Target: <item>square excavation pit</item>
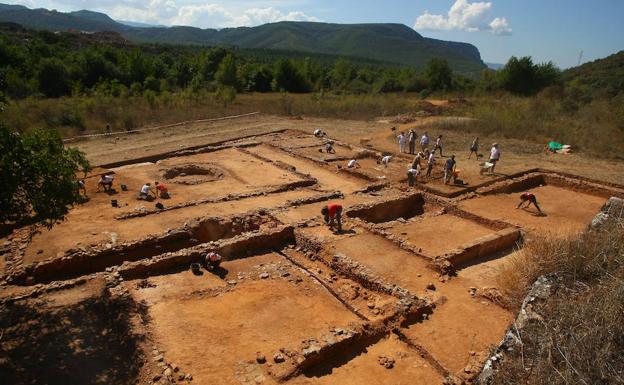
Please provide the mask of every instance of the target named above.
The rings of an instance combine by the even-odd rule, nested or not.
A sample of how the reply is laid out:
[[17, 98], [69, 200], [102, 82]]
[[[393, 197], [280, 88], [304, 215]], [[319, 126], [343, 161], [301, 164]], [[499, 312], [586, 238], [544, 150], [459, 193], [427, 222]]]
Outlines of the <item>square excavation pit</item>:
[[[607, 200], [609, 196], [602, 196], [569, 189], [564, 186], [556, 186], [537, 183], [518, 187], [511, 187], [511, 191], [488, 194], [459, 202], [459, 207], [464, 210], [483, 217], [495, 220], [500, 220], [524, 228], [530, 231], [543, 231], [561, 234], [580, 231], [588, 225]], [[525, 191], [529, 191], [535, 194], [538, 202], [545, 215], [540, 215], [532, 204], [529, 209], [515, 209], [520, 202], [520, 194]]]
[[[294, 385], [332, 385], [336, 384], [345, 385], [384, 385], [388, 384], [399, 385], [419, 385], [440, 384], [444, 383], [444, 376], [432, 366], [430, 362], [421, 357], [420, 353], [401, 341], [395, 335], [391, 334], [389, 336], [367, 347], [362, 351], [352, 352], [345, 352], [341, 357], [337, 357], [313, 368], [287, 383]], [[390, 370], [380, 363], [380, 357], [388, 357], [394, 359], [394, 365]]]
[[402, 247], [431, 260], [442, 257], [455, 266], [477, 258], [488, 257], [513, 247], [520, 238], [520, 231], [509, 225], [489, 220], [457, 209], [451, 206], [445, 207], [430, 197], [426, 198], [423, 194], [418, 193], [376, 203], [357, 206], [346, 212], [348, 216], [364, 220], [372, 231], [389, 239], [396, 243], [400, 243]]
[[282, 162], [293, 167], [299, 172], [309, 175], [318, 180], [319, 188], [330, 191], [340, 191], [346, 194], [365, 188], [371, 183], [360, 178], [343, 173], [339, 173], [334, 166], [325, 166], [310, 160], [298, 158], [279, 149], [264, 145], [260, 145], [248, 149], [249, 152], [262, 156], [269, 159]]
[[410, 221], [394, 223], [387, 228], [386, 232], [409, 241], [413, 245], [417, 246], [423, 254], [431, 257], [440, 256], [449, 253], [465, 244], [482, 237], [494, 234], [496, 231], [476, 222], [453, 215], [449, 214], [428, 215], [424, 215], [410, 219]]
[[[128, 242], [153, 234], [164, 232], [170, 229], [183, 226], [188, 221], [198, 217], [231, 215], [262, 207], [268, 208], [278, 206], [289, 200], [307, 198], [319, 192], [304, 188], [232, 201], [204, 204], [160, 212], [156, 215], [120, 220], [114, 219], [121, 215], [136, 212], [135, 208], [142, 207], [153, 210], [156, 202], [161, 202], [167, 207], [191, 201], [197, 198], [218, 198], [226, 195], [260, 190], [270, 184], [277, 186], [302, 179], [300, 177], [234, 149], [228, 149], [206, 154], [167, 159], [159, 165], [153, 163], [123, 167], [116, 171], [115, 186], [119, 193], [111, 195], [96, 192], [97, 178], [90, 178], [87, 182], [89, 201], [72, 209], [64, 221], [49, 229], [43, 229], [34, 236], [24, 252], [24, 263], [30, 263], [60, 256], [72, 248], [99, 244]], [[219, 164], [219, 159], [223, 159], [223, 170], [230, 170], [232, 174], [224, 174], [222, 179], [195, 185], [189, 185], [170, 183], [153, 174], [163, 168], [175, 168], [174, 164], [185, 164], [193, 161], [210, 159], [210, 163]], [[172, 199], [149, 202], [136, 200], [137, 191], [146, 181], [163, 180], [168, 186], [172, 194]], [[117, 199], [122, 208], [111, 208], [111, 199]], [[120, 183], [128, 185], [131, 191], [123, 192], [119, 187]]]
[[301, 180], [298, 176], [264, 161], [248, 155], [234, 148], [229, 148], [212, 152], [186, 156], [167, 158], [154, 163], [147, 163], [125, 166], [113, 169], [124, 181], [116, 180], [115, 183], [124, 183], [129, 186], [131, 193], [135, 195], [145, 182], [161, 181], [167, 184], [172, 195], [172, 199], [165, 201], [169, 206], [179, 202], [246, 192], [265, 187], [283, 185]]
[[[136, 300], [145, 302], [151, 322], [150, 326], [155, 345], [165, 353], [166, 362], [175, 362], [184, 372], [193, 373], [193, 381], [199, 384], [241, 384], [241, 375], [249, 366], [246, 362], [255, 360], [258, 351], [272, 364], [274, 354], [279, 353], [279, 349], [297, 345], [301, 341], [328, 331], [332, 327], [345, 326], [359, 319], [319, 285], [277, 253], [271, 253], [243, 259], [225, 262], [221, 265], [227, 272], [225, 282], [210, 274], [195, 276], [187, 271], [179, 273], [148, 278], [148, 284], [141, 284], [142, 280], [125, 282]], [[255, 376], [260, 376], [264, 384], [272, 384], [274, 380], [264, 372], [266, 367], [257, 370]]]

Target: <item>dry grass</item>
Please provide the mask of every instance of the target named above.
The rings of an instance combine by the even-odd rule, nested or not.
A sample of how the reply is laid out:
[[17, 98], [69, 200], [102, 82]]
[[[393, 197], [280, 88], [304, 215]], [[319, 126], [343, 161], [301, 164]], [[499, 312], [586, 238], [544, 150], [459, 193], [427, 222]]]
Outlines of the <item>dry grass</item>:
[[520, 255], [503, 269], [500, 276], [500, 288], [517, 307], [521, 302], [528, 288], [537, 277], [543, 274], [557, 272], [563, 279], [563, 284], [547, 302], [535, 309], [544, 318], [538, 322], [533, 322], [523, 329], [520, 335], [523, 343], [522, 348], [510, 353], [510, 359], [505, 360], [494, 380], [494, 384], [624, 384], [624, 276], [624, 227], [621, 222], [603, 230], [588, 232], [581, 235], [561, 238], [542, 236], [529, 240]]

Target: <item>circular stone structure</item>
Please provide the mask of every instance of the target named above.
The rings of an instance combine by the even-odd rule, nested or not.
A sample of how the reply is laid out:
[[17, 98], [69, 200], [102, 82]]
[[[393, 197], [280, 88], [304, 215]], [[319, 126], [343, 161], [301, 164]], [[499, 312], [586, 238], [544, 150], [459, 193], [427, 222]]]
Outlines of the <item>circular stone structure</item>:
[[173, 183], [191, 185], [195, 185], [214, 181], [222, 179], [225, 176], [225, 172], [217, 166], [213, 164], [181, 164], [161, 170], [163, 179]]

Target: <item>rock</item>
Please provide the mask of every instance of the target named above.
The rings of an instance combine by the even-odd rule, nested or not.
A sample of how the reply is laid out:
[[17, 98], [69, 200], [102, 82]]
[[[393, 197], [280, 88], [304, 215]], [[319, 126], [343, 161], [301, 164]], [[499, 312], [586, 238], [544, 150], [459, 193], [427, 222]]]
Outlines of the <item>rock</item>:
[[165, 359], [164, 358], [163, 354], [158, 354], [160, 355], [155, 356], [153, 360], [157, 362], [161, 362]]
[[431, 282], [427, 284], [426, 289], [428, 290], [435, 291], [436, 289], [435, 285]]
[[258, 352], [256, 354], [256, 362], [260, 364], [262, 364], [266, 363], [266, 357], [262, 353]]
[[183, 381], [185, 379], [185, 375], [184, 373], [180, 373], [178, 376], [178, 381]]
[[273, 357], [274, 362], [277, 363], [281, 363], [285, 362], [285, 358], [283, 354], [279, 353], [276, 353]]
[[190, 381], [194, 380], [193, 379], [193, 376], [190, 374], [186, 374], [184, 379]]
[[267, 279], [269, 278], [269, 274], [265, 272], [263, 273], [261, 273], [259, 277], [262, 279]]
[[163, 371], [163, 375], [168, 376], [166, 377], [171, 377], [173, 374], [173, 370], [169, 367], [168, 367]]
[[375, 307], [375, 303], [373, 302], [368, 302], [367, 305], [369, 309], [374, 309]]
[[160, 375], [155, 375], [152, 379], [153, 382], [157, 382], [163, 377]]
[[237, 281], [235, 280], [228, 280], [227, 283], [229, 285], [236, 285], [237, 283]]

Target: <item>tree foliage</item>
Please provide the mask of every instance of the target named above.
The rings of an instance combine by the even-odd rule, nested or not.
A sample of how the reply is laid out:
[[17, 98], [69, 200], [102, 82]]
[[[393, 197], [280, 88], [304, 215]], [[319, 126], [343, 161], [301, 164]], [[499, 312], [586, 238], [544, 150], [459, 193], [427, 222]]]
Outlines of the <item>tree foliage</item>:
[[58, 133], [53, 130], [37, 130], [27, 134], [19, 134], [0, 124], [0, 186], [0, 222], [20, 222], [31, 219], [37, 221], [42, 221], [49, 226], [64, 218], [70, 206], [81, 201], [77, 176], [77, 171], [87, 171], [90, 166], [83, 153], [73, 148], [65, 149]]
[[515, 94], [528, 96], [536, 93], [542, 89], [558, 82], [560, 77], [560, 70], [551, 62], [535, 65], [530, 57], [524, 57], [520, 58], [512, 57], [505, 66], [498, 74], [498, 81], [501, 88]]

